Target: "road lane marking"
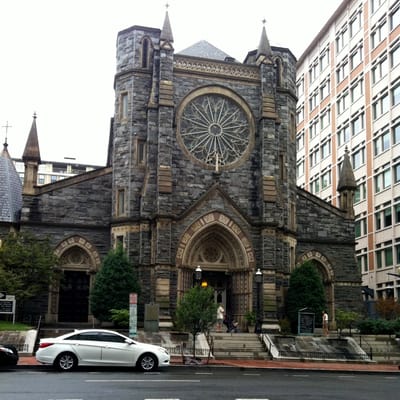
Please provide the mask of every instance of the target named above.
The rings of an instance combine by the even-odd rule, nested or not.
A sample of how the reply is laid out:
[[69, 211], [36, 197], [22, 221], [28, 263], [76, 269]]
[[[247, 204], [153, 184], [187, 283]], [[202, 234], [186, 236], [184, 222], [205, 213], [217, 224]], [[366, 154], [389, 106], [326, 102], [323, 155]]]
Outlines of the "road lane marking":
[[[128, 379], [124, 380], [112, 379], [87, 379], [89, 380], [85, 380], [85, 382], [90, 383], [111, 383], [138, 382], [159, 382], [166, 383], [170, 382], [174, 383], [179, 382], [184, 382], [197, 383], [202, 382], [198, 379], [194, 380], [195, 379], [175, 379], [171, 380], [163, 379]], [[77, 400], [81, 400], [83, 399], [79, 399]]]
[[195, 375], [213, 375], [213, 373], [211, 372], [195, 372]]

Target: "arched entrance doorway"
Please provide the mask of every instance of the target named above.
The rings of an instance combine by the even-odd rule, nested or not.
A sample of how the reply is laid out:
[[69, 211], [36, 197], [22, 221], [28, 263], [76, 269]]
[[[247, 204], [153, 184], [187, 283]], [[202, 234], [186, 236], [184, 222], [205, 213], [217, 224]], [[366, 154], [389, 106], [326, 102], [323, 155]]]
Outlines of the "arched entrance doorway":
[[99, 255], [93, 246], [85, 239], [78, 236], [74, 236], [60, 243], [55, 250], [55, 254], [59, 257], [61, 273], [59, 280], [51, 287], [49, 302], [49, 311], [46, 317], [46, 321], [51, 322], [80, 322], [85, 323], [90, 321], [91, 317], [89, 306], [89, 296], [94, 276], [100, 265], [100, 259]]
[[334, 304], [335, 304], [334, 281], [334, 272], [333, 268], [331, 264], [326, 257], [319, 252], [314, 250], [306, 253], [301, 256], [298, 265], [302, 264], [307, 261], [311, 261], [318, 271], [321, 277], [324, 287], [327, 307], [327, 311], [329, 316], [329, 321], [335, 321], [335, 309]]
[[243, 325], [244, 321], [244, 314], [251, 308], [253, 291], [252, 280], [255, 269], [255, 261], [253, 249], [247, 236], [241, 228], [230, 218], [221, 213], [213, 212], [202, 217], [190, 226], [182, 236], [178, 249], [177, 263], [178, 271], [178, 296], [182, 296], [184, 292], [194, 286], [193, 273], [196, 267], [200, 266], [202, 270], [202, 282], [214, 288], [214, 298], [217, 303], [222, 303], [230, 317], [238, 321]]

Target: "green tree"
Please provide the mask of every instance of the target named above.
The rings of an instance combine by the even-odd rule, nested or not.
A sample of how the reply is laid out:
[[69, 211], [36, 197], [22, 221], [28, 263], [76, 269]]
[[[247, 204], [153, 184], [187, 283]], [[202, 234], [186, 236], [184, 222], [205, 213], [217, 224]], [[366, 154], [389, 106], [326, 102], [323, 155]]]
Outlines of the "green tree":
[[217, 305], [214, 301], [214, 290], [210, 287], [202, 288], [204, 287], [196, 286], [184, 294], [176, 309], [176, 324], [179, 329], [185, 330], [191, 333], [193, 338], [193, 356], [195, 359], [195, 343], [197, 334], [207, 332], [216, 321], [216, 315]]
[[48, 287], [57, 272], [55, 267], [58, 263], [58, 259], [55, 255], [52, 247], [48, 238], [39, 238], [28, 232], [18, 233], [11, 233], [2, 240], [0, 247], [0, 290], [4, 291], [16, 297], [17, 303], [21, 308], [25, 301], [34, 297], [48, 290]]
[[326, 303], [324, 290], [321, 278], [316, 268], [311, 261], [307, 261], [293, 271], [290, 277], [289, 287], [286, 300], [287, 315], [291, 323], [292, 331], [295, 332], [297, 327], [298, 311], [302, 309], [306, 308], [314, 312], [320, 321]]
[[336, 311], [336, 321], [340, 336], [342, 335], [342, 330], [348, 328], [350, 331], [350, 336], [351, 334], [351, 329], [353, 325], [354, 327], [355, 322], [359, 321], [361, 318], [360, 314], [357, 313], [353, 311], [347, 311], [339, 309], [337, 310]]
[[101, 322], [113, 320], [111, 310], [115, 309], [119, 310], [128, 308], [129, 302], [129, 293], [140, 293], [140, 288], [135, 271], [121, 245], [115, 249], [111, 249], [103, 261], [102, 266], [96, 276], [95, 282], [90, 297], [90, 304], [93, 315]]

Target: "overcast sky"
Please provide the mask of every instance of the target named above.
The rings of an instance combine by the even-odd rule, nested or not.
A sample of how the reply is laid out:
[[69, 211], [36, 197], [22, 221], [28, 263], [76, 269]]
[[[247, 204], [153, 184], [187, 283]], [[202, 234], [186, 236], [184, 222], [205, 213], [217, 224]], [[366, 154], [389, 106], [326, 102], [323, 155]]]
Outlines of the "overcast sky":
[[[31, 126], [33, 112], [37, 113], [37, 124], [42, 161], [61, 161], [66, 157], [75, 157], [77, 162], [99, 165], [105, 165], [110, 121], [114, 111], [114, 95], [113, 84], [116, 54], [116, 40], [118, 32], [134, 25], [148, 26], [161, 29], [164, 19], [167, 0], [0, 0], [0, 143], [4, 143], [8, 121], [8, 148], [12, 158], [20, 158]], [[243, 62], [247, 52], [257, 48], [262, 31], [262, 19], [266, 19], [267, 34], [271, 45], [286, 47], [298, 58], [343, 0], [170, 0], [168, 9], [174, 40], [174, 49], [178, 52], [201, 40], [206, 40], [238, 60]]]

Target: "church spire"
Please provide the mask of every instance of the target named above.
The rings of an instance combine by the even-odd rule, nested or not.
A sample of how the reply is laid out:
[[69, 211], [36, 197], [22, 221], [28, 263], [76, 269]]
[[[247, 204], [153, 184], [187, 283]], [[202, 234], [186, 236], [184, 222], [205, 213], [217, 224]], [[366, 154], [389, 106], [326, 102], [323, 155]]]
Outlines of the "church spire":
[[24, 160], [22, 161], [35, 161], [39, 163], [40, 163], [41, 159], [40, 158], [40, 151], [39, 147], [37, 131], [36, 122], [36, 117], [37, 119], [36, 113], [34, 113], [31, 127], [25, 147], [22, 159]]
[[41, 161], [40, 154], [37, 131], [36, 122], [36, 113], [33, 114], [33, 120], [29, 135], [26, 143], [24, 152], [22, 158], [24, 162], [25, 166], [23, 194], [34, 194], [34, 188], [37, 183], [37, 179], [38, 167]]
[[346, 146], [342, 167], [340, 171], [338, 184], [337, 189], [339, 193], [339, 206], [342, 210], [346, 211], [348, 218], [354, 218], [354, 194], [357, 188], [357, 184], [356, 183], [352, 166], [350, 161], [349, 152]]
[[167, 8], [164, 21], [163, 27], [161, 31], [160, 37], [161, 43], [168, 43], [168, 45], [172, 47], [172, 45], [173, 41], [174, 41], [171, 27], [169, 18], [168, 9], [169, 5], [167, 3], [166, 8]]
[[270, 59], [272, 55], [272, 51], [270, 45], [267, 35], [265, 25], [266, 21], [265, 19], [261, 22], [263, 22], [263, 27], [259, 45], [257, 50], [256, 59], [258, 63], [261, 63], [268, 59]]

